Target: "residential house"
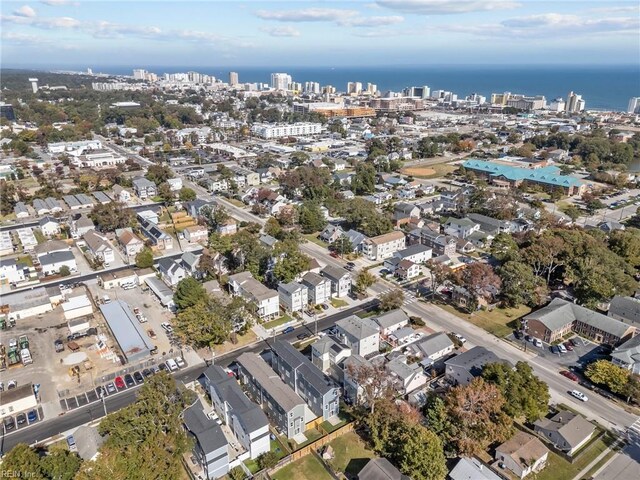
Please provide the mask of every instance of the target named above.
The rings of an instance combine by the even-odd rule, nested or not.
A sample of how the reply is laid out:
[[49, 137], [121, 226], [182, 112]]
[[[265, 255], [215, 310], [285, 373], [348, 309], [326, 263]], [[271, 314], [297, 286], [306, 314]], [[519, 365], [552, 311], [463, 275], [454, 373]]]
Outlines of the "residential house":
[[59, 240], [49, 240], [42, 243], [36, 245], [33, 251], [39, 259], [42, 255], [58, 252], [63, 252], [70, 251], [70, 246], [66, 242]]
[[621, 223], [613, 221], [605, 221], [607, 222], [602, 222], [597, 225], [598, 229], [608, 234], [609, 234], [615, 231], [622, 231], [626, 229], [625, 225]]
[[45, 276], [52, 275], [59, 273], [60, 269], [66, 265], [71, 273], [77, 273], [77, 266], [75, 258], [73, 254], [69, 249], [65, 251], [56, 251], [51, 253], [47, 253], [38, 257], [42, 270], [42, 272]]
[[10, 258], [0, 260], [0, 285], [14, 285], [22, 282], [29, 277], [29, 269], [27, 265], [22, 263], [17, 263], [16, 259]]
[[113, 201], [112, 200], [105, 192], [101, 191], [94, 191], [96, 192], [92, 192], [93, 197], [95, 198], [98, 203], [104, 205], [109, 204]]
[[534, 422], [534, 431], [551, 443], [557, 448], [569, 455], [573, 455], [578, 450], [589, 441], [595, 431], [595, 426], [579, 414], [568, 411], [560, 411], [551, 418], [543, 418]]
[[453, 212], [457, 211], [468, 203], [467, 194], [461, 189], [456, 190], [449, 190], [440, 192], [440, 200], [443, 205], [443, 210]]
[[548, 343], [553, 343], [572, 331], [590, 339], [597, 343], [615, 346], [623, 342], [635, 334], [636, 328], [620, 321], [559, 298], [554, 298], [548, 305], [525, 316], [529, 334]]
[[186, 210], [187, 214], [193, 218], [198, 218], [202, 216], [207, 209], [214, 205], [214, 203], [210, 201], [206, 201], [198, 198], [195, 200], [183, 203], [183, 208]]
[[473, 233], [480, 230], [480, 225], [476, 223], [468, 218], [464, 218], [460, 219], [452, 217], [449, 217], [444, 225], [444, 233], [458, 238], [463, 239], [467, 237]]
[[344, 233], [341, 227], [332, 224], [328, 224], [322, 232], [320, 233], [319, 238], [323, 241], [330, 244], [334, 243], [337, 239], [341, 237]]
[[[49, 206], [41, 199], [37, 198], [32, 201], [33, 210], [34, 209], [37, 216], [41, 216], [46, 215], [51, 213]], [[26, 205], [22, 202], [17, 202], [15, 208], [15, 212], [17, 216], [18, 212], [24, 210], [26, 214], [21, 217], [19, 216], [16, 218], [20, 218], [24, 217], [29, 216]]]
[[458, 385], [468, 385], [476, 377], [480, 376], [484, 366], [489, 363], [506, 362], [498, 357], [491, 351], [481, 346], [477, 346], [465, 352], [451, 358], [445, 362], [445, 375], [447, 380], [452, 383]]
[[396, 346], [411, 343], [417, 339], [415, 330], [411, 327], [403, 327], [396, 330], [389, 334], [388, 338], [389, 342], [396, 345]]
[[372, 319], [368, 318], [361, 318], [355, 315], [340, 320], [336, 322], [337, 338], [351, 349], [353, 353], [365, 357], [379, 352], [379, 344], [380, 336], [378, 324]]
[[249, 397], [262, 407], [266, 414], [278, 431], [284, 434], [291, 439], [305, 432], [307, 420], [312, 421], [316, 416], [307, 419], [306, 413], [307, 409], [305, 402], [294, 390], [281, 379], [278, 375], [261, 357], [254, 353], [244, 353], [237, 358], [238, 370], [238, 378], [248, 392]]
[[146, 221], [140, 221], [140, 225], [142, 233], [149, 239], [153, 247], [162, 250], [169, 249], [173, 249], [173, 238], [168, 234], [163, 231], [156, 225], [150, 222]]
[[640, 335], [636, 335], [613, 350], [611, 354], [611, 362], [630, 371], [634, 374], [640, 374]]
[[202, 469], [206, 479], [216, 479], [225, 475], [229, 470], [229, 444], [221, 428], [215, 421], [204, 414], [202, 404], [198, 401], [185, 410], [183, 416], [184, 425], [189, 437], [193, 440], [193, 453], [197, 463]]
[[343, 237], [347, 239], [351, 245], [353, 251], [359, 253], [363, 252], [366, 242], [369, 238], [367, 236], [355, 230], [351, 229], [343, 233]]
[[297, 282], [293, 281], [289, 283], [280, 283], [278, 286], [278, 293], [281, 306], [288, 312], [301, 312], [308, 306], [308, 290], [306, 286]]
[[114, 201], [118, 202], [127, 203], [131, 200], [131, 194], [128, 190], [121, 186], [117, 184], [115, 184], [112, 189], [111, 195]]
[[442, 211], [444, 207], [443, 208], [443, 203], [440, 199], [436, 197], [428, 201], [417, 204], [418, 208], [420, 209], [421, 215], [425, 217], [430, 216]]
[[279, 314], [279, 296], [277, 291], [268, 288], [254, 278], [250, 272], [240, 272], [229, 277], [229, 285], [232, 295], [242, 297], [249, 302], [255, 304], [256, 308], [255, 312], [258, 317], [263, 320], [274, 318]]
[[211, 398], [212, 404], [218, 416], [229, 428], [238, 441], [249, 453], [250, 459], [256, 459], [262, 454], [270, 451], [270, 435], [268, 419], [260, 408], [247, 397], [234, 377], [229, 375], [223, 368], [217, 365], [211, 365], [204, 371], [204, 385]]
[[186, 227], [183, 231], [184, 237], [189, 243], [195, 243], [206, 242], [208, 241], [209, 233], [207, 227], [200, 225], [194, 225]]
[[216, 233], [220, 234], [221, 236], [230, 235], [237, 233], [237, 222], [234, 218], [230, 217], [225, 220], [225, 221], [221, 223], [216, 226]]
[[181, 256], [180, 260], [180, 264], [184, 269], [188, 275], [196, 279], [201, 280], [205, 275], [199, 267], [202, 254], [196, 254], [192, 252], [188, 251]]
[[640, 300], [633, 297], [615, 296], [610, 302], [607, 315], [612, 318], [633, 326], [640, 329]]
[[498, 475], [480, 460], [475, 457], [462, 457], [457, 463], [453, 469], [448, 474], [448, 480], [502, 480], [502, 477]]
[[277, 239], [271, 236], [266, 234], [262, 234], [259, 238], [259, 242], [264, 246], [270, 249], [273, 249], [278, 241]]
[[331, 296], [340, 298], [348, 295], [351, 291], [352, 281], [350, 273], [343, 268], [330, 265], [328, 265], [321, 270], [320, 274], [331, 282]]
[[406, 246], [406, 239], [405, 234], [401, 231], [394, 231], [389, 233], [370, 238], [364, 242], [364, 253], [369, 259], [374, 261], [383, 260], [392, 256], [396, 252], [405, 248]]
[[402, 473], [392, 464], [386, 459], [386, 458], [380, 457], [382, 458], [374, 458], [368, 461], [366, 464], [358, 474], [357, 479], [360, 480], [410, 480], [410, 478]]
[[539, 439], [532, 435], [522, 431], [518, 431], [515, 435], [508, 440], [497, 447], [495, 451], [495, 459], [498, 463], [499, 467], [510, 471], [517, 477], [521, 479], [530, 474], [541, 471], [546, 465], [549, 453], [549, 451]]
[[287, 384], [299, 395], [304, 399], [313, 413], [324, 420], [328, 420], [338, 415], [339, 411], [340, 391], [307, 357], [293, 347], [288, 341], [276, 340], [272, 344], [272, 367]]
[[329, 301], [331, 297], [331, 280], [316, 273], [312, 272], [307, 272], [302, 278], [301, 283], [308, 289], [308, 302], [313, 305], [323, 304]]
[[407, 281], [411, 280], [420, 276], [421, 270], [421, 266], [409, 260], [400, 260], [395, 270], [394, 275], [398, 278], [403, 281]]
[[448, 335], [444, 332], [437, 332], [426, 337], [421, 342], [417, 343], [416, 348], [423, 358], [422, 365], [427, 366], [442, 358], [447, 356], [453, 352], [455, 347]]
[[51, 237], [60, 234], [61, 230], [60, 223], [57, 219], [49, 216], [45, 216], [38, 221], [39, 227], [43, 235], [50, 238]]
[[396, 225], [401, 225], [405, 223], [408, 223], [411, 218], [420, 218], [420, 210], [415, 204], [403, 202], [399, 202], [394, 205], [393, 218]]
[[156, 226], [159, 222], [160, 217], [158, 211], [153, 209], [139, 211], [135, 214], [139, 222], [147, 222]]
[[343, 396], [346, 402], [350, 404], [359, 404], [362, 400], [363, 390], [364, 386], [362, 380], [362, 376], [357, 373], [363, 369], [369, 369], [373, 366], [371, 362], [358, 354], [352, 354], [343, 361]]
[[21, 219], [29, 217], [30, 215], [29, 211], [25, 203], [18, 201], [14, 206], [14, 213], [17, 219]]
[[157, 188], [155, 183], [149, 180], [144, 177], [135, 177], [132, 181], [133, 189], [136, 195], [141, 199], [146, 199], [157, 195]]
[[145, 244], [132, 230], [131, 228], [125, 228], [116, 230], [116, 235], [119, 243], [122, 248], [125, 255], [130, 259], [134, 258], [139, 252], [143, 250]]
[[409, 393], [425, 385], [428, 380], [421, 366], [417, 363], [408, 364], [406, 355], [398, 355], [386, 364], [385, 368], [393, 378], [397, 381], [400, 393], [405, 394]]
[[417, 229], [411, 231], [408, 236], [409, 245], [421, 244], [431, 248], [434, 256], [446, 255], [451, 256], [455, 255], [456, 251], [456, 238], [449, 235], [446, 235], [427, 227], [423, 228]]
[[488, 286], [480, 291], [478, 292], [473, 292], [466, 288], [460, 286], [456, 286], [451, 290], [452, 298], [452, 302], [459, 307], [471, 311], [486, 307], [494, 302], [499, 293], [499, 290], [493, 286]]
[[86, 214], [81, 214], [72, 219], [70, 227], [70, 231], [72, 238], [77, 239], [83, 237], [88, 231], [96, 229], [93, 222]]
[[82, 237], [85, 243], [89, 253], [93, 259], [96, 259], [102, 262], [104, 266], [108, 266], [114, 262], [115, 262], [115, 255], [114, 250], [107, 238], [94, 230], [90, 230]]
[[511, 221], [505, 220], [501, 220], [480, 214], [474, 213], [469, 213], [467, 218], [480, 225], [479, 230], [495, 237], [500, 233], [513, 233], [517, 230], [515, 226]]
[[175, 178], [171, 178], [167, 179], [167, 183], [169, 186], [171, 191], [173, 192], [177, 192], [181, 190], [183, 186], [182, 178], [180, 177], [173, 177]]
[[173, 287], [177, 285], [182, 280], [187, 277], [187, 271], [174, 259], [165, 257], [160, 259], [158, 262], [158, 271], [160, 274], [162, 279], [168, 286]]
[[246, 186], [256, 186], [260, 184], [260, 175], [248, 169], [233, 165], [228, 168], [234, 175], [234, 180], [237, 185], [242, 188]]
[[321, 338], [311, 345], [311, 359], [313, 364], [320, 369], [323, 373], [327, 373], [331, 367], [340, 366], [344, 360], [351, 355], [351, 349], [347, 346], [341, 343], [336, 337], [327, 335]]
[[409, 318], [405, 312], [401, 309], [396, 309], [371, 318], [379, 327], [379, 333], [384, 336], [387, 336], [396, 330], [405, 327], [409, 325]]
[[416, 264], [423, 264], [432, 258], [432, 249], [424, 245], [420, 244], [414, 244], [402, 250], [395, 252], [393, 256], [398, 258], [402, 260], [408, 260]]

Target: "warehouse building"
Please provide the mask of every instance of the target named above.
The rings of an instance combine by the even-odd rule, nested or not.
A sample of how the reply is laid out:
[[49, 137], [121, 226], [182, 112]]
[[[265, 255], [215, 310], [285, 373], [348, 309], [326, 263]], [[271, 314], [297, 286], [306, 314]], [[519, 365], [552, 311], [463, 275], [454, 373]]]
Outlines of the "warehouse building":
[[125, 360], [129, 363], [140, 361], [148, 357], [155, 348], [151, 343], [127, 303], [120, 300], [115, 300], [106, 304], [100, 305], [100, 309], [110, 329], [124, 356]]

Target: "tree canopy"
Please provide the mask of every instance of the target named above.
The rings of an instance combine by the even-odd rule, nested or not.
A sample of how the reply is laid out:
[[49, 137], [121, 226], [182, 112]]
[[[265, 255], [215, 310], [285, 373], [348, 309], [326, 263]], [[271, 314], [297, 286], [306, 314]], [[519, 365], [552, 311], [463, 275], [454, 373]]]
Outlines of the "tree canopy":
[[135, 225], [135, 213], [122, 202], [112, 202], [105, 204], [99, 203], [95, 205], [89, 215], [99, 230], [103, 232], [111, 232], [117, 229], [122, 228], [131, 227]]
[[206, 299], [207, 294], [202, 284], [192, 277], [186, 277], [177, 284], [174, 296], [174, 302], [179, 310], [183, 310], [192, 306]]

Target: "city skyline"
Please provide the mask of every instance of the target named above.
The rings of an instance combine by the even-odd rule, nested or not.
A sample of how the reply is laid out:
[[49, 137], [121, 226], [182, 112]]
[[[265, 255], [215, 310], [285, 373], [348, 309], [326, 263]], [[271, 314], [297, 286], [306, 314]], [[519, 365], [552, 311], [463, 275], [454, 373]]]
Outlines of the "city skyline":
[[558, 3], [523, 0], [452, 1], [448, 0], [380, 0], [368, 2], [177, 2], [155, 1], [121, 2], [43, 0], [39, 1], [5, 1], [1, 8], [3, 65], [19, 67], [61, 67], [69, 65], [109, 66], [126, 64], [173, 65], [265, 66], [269, 64], [357, 66], [375, 65], [474, 64], [588, 64], [592, 65], [637, 64], [640, 53], [637, 38], [640, 28], [638, 4], [633, 2], [575, 1]]

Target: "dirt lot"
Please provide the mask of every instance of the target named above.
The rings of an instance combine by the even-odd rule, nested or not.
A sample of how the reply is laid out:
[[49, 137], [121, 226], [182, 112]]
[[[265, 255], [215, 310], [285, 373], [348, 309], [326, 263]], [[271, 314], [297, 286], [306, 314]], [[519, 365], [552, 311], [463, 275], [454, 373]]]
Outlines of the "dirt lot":
[[427, 167], [408, 167], [401, 170], [402, 174], [420, 177], [421, 176], [430, 176], [435, 174], [437, 172], [433, 168]]

